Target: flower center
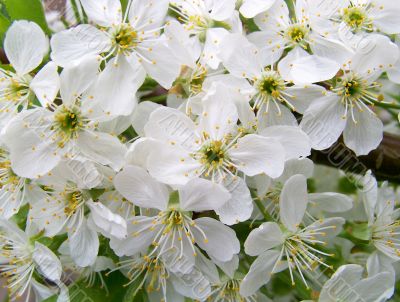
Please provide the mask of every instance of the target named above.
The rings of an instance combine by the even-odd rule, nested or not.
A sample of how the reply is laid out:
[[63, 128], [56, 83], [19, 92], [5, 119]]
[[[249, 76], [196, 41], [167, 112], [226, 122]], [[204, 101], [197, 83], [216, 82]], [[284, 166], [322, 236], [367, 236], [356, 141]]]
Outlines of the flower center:
[[293, 45], [299, 45], [306, 49], [308, 45], [307, 41], [305, 41], [307, 37], [309, 32], [309, 28], [304, 25], [300, 24], [294, 24], [287, 29], [286, 35]]
[[203, 84], [206, 78], [208, 73], [206, 68], [205, 67], [201, 67], [193, 73], [191, 78], [190, 85], [190, 91], [191, 93], [196, 95], [203, 91]]
[[53, 129], [58, 131], [58, 133], [61, 137], [59, 144], [60, 147], [63, 148], [66, 142], [77, 137], [78, 134], [84, 126], [83, 118], [79, 109], [72, 109], [65, 107], [67, 106], [62, 106], [55, 115]]
[[146, 255], [142, 257], [136, 257], [132, 259], [125, 260], [119, 263], [120, 266], [106, 274], [108, 277], [108, 274], [116, 270], [123, 268], [125, 269], [128, 268], [127, 277], [129, 278], [129, 282], [123, 286], [126, 287], [145, 275], [146, 287], [147, 292], [151, 292], [156, 291], [161, 293], [164, 297], [166, 294], [164, 285], [169, 277], [169, 273], [164, 264], [159, 257], [150, 257]]
[[187, 23], [190, 29], [199, 28], [203, 29], [207, 29], [211, 20], [208, 20], [202, 16], [198, 15], [192, 15], [188, 17], [188, 19]]
[[222, 166], [226, 158], [226, 153], [223, 147], [223, 143], [220, 141], [213, 141], [208, 144], [201, 150], [202, 154], [201, 163], [207, 167], [205, 168], [217, 169]]
[[258, 85], [258, 89], [260, 93], [265, 95], [266, 96], [271, 96], [277, 99], [280, 95], [280, 91], [284, 90], [285, 89], [285, 85], [283, 79], [282, 79], [275, 73], [271, 74], [269, 74], [265, 76], [259, 81]]
[[119, 30], [115, 35], [114, 40], [115, 44], [116, 44], [123, 50], [134, 48], [138, 45], [139, 40], [138, 39], [138, 35], [137, 31], [135, 31], [131, 25], [127, 24], [123, 24]]
[[366, 80], [361, 78], [356, 75], [352, 74], [348, 74], [342, 79], [338, 80], [339, 85], [335, 88], [331, 90], [335, 92], [342, 98], [342, 102], [346, 108], [344, 119], [346, 117], [348, 112], [350, 112], [354, 122], [357, 123], [353, 110], [356, 109], [362, 111], [366, 110], [371, 113], [376, 114], [369, 108], [376, 103], [384, 101], [384, 95], [378, 92], [381, 84], [374, 82], [371, 83]]
[[[243, 297], [241, 296], [239, 291], [240, 289], [240, 281], [238, 280], [228, 280], [220, 286], [220, 288], [216, 290], [216, 298], [215, 296], [216, 301], [248, 301]], [[250, 297], [249, 300], [251, 300]]]
[[69, 192], [66, 196], [67, 205], [65, 206], [64, 213], [68, 216], [74, 215], [76, 211], [79, 207], [82, 201], [83, 201], [82, 192], [78, 191], [70, 193]]
[[179, 4], [175, 3], [170, 5], [170, 10], [176, 17], [180, 22], [184, 24], [185, 29], [189, 31], [193, 34], [198, 35], [200, 41], [204, 43], [206, 39], [206, 33], [209, 28], [223, 28], [227, 30], [231, 30], [230, 24], [225, 22], [211, 19], [208, 13], [203, 11], [200, 4], [193, 1], [191, 4], [195, 10], [192, 14], [186, 9]]
[[280, 109], [279, 102], [287, 106], [292, 110], [295, 110], [294, 106], [289, 99], [290, 95], [285, 92], [286, 88], [286, 84], [285, 82], [278, 72], [271, 70], [267, 69], [264, 73], [262, 77], [256, 81], [253, 85], [258, 92], [253, 99], [254, 103], [253, 108], [255, 110], [259, 110], [258, 112], [268, 113], [270, 106], [271, 101], [277, 106], [275, 106], [280, 113]]
[[7, 185], [16, 186], [20, 183], [19, 182], [20, 178], [14, 173], [11, 167], [11, 163], [2, 150], [0, 150], [0, 189]]
[[345, 8], [343, 11], [343, 21], [350, 27], [354, 30], [369, 29], [371, 29], [372, 24], [371, 23], [364, 8], [362, 7], [350, 6], [352, 7]]
[[[0, 84], [2, 85], [2, 89], [0, 91], [0, 98], [1, 100], [13, 102], [13, 106], [18, 106], [23, 104], [23, 101], [26, 105], [33, 100], [34, 95], [31, 91], [29, 87], [32, 80], [32, 77], [29, 75], [25, 75], [21, 77], [14, 74], [8, 71], [3, 71], [6, 75], [0, 78]], [[0, 112], [4, 111], [8, 112], [9, 110], [6, 105], [5, 109], [1, 109]]]

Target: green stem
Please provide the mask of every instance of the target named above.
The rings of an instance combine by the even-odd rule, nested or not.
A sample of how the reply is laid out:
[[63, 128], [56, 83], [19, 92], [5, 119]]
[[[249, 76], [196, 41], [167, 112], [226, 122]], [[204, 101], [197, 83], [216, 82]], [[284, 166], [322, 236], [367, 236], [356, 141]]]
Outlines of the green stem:
[[387, 108], [386, 109], [392, 116], [395, 120], [398, 120], [398, 112], [397, 114], [394, 110], [393, 112], [393, 109]]
[[149, 101], [157, 103], [162, 103], [166, 101], [167, 99], [167, 95], [165, 94], [163, 95], [155, 96], [143, 99], [142, 101]]
[[254, 198], [254, 201], [266, 221], [273, 221], [273, 219], [270, 214], [266, 211], [264, 206], [260, 200], [256, 198], [255, 200]]
[[74, 14], [75, 17], [78, 23], [82, 23], [81, 17], [79, 13], [78, 4], [77, 6], [76, 0], [71, 0], [71, 4]]
[[395, 109], [400, 110], [400, 105], [386, 103], [378, 102], [374, 102], [374, 104], [375, 106], [387, 109]]

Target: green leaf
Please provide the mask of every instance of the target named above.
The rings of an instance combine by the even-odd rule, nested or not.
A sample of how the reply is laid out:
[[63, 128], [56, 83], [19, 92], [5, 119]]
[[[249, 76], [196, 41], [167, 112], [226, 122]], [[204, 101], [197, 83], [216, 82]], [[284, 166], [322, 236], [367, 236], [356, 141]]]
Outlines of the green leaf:
[[1, 13], [0, 14], [0, 36], [1, 42], [3, 42], [5, 37], [5, 35], [8, 29], [11, 24], [11, 21], [5, 16]]
[[23, 231], [26, 227], [26, 223], [27, 217], [29, 210], [29, 206], [30, 205], [26, 204], [19, 209], [19, 212], [12, 217], [12, 219]]
[[338, 186], [339, 186], [339, 192], [345, 194], [352, 194], [357, 192], [356, 180], [353, 179], [349, 176], [344, 177], [340, 178]]
[[367, 241], [371, 240], [372, 236], [372, 231], [370, 227], [369, 227], [367, 223], [353, 223], [355, 224], [350, 224], [350, 226], [348, 229], [350, 234], [356, 238], [360, 240]]
[[[108, 289], [108, 294], [105, 289], [100, 286], [99, 281], [92, 287], [88, 287], [84, 281], [79, 281], [70, 285], [69, 288], [69, 295], [72, 302], [88, 301], [97, 302], [101, 302], [105, 301], [110, 302], [119, 302], [123, 301], [125, 294], [127, 290], [123, 285], [127, 283], [127, 280], [121, 273], [118, 272], [111, 274], [107, 277], [103, 277]], [[43, 301], [44, 302], [57, 302], [57, 294]]]
[[52, 33], [51, 32], [48, 27], [45, 17], [44, 9], [41, 0], [5, 0], [6, 9], [12, 21], [17, 20], [27, 20], [32, 21], [36, 23], [48, 34]]

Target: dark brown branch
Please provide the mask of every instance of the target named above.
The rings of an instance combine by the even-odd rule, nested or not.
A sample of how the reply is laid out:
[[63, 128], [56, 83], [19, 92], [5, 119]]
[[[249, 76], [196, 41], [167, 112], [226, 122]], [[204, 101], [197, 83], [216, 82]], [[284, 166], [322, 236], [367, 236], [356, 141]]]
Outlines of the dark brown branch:
[[378, 148], [366, 156], [358, 157], [340, 141], [338, 142], [328, 150], [312, 152], [311, 158], [315, 163], [342, 169], [346, 172], [354, 173], [363, 175], [367, 170], [372, 170], [378, 180], [386, 180], [400, 184], [400, 137], [389, 133], [385, 133], [383, 141]]
[[3, 49], [0, 49], [0, 62], [3, 64], [9, 64], [9, 62], [5, 53]]

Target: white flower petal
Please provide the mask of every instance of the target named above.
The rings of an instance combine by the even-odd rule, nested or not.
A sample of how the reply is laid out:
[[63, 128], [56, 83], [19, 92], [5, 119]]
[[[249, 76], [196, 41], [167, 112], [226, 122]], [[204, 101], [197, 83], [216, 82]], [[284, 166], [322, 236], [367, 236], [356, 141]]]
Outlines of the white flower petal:
[[247, 220], [250, 218], [253, 211], [253, 201], [248, 187], [243, 179], [238, 177], [235, 178], [231, 177], [227, 177], [223, 183], [225, 187], [231, 194], [231, 198], [221, 207], [215, 210], [219, 217], [221, 222], [227, 225], [233, 225]]
[[81, 267], [85, 267], [90, 266], [94, 264], [98, 255], [99, 243], [97, 232], [89, 228], [86, 221], [82, 221], [79, 228], [75, 230], [69, 232], [69, 236], [70, 254], [72, 258], [77, 265]]
[[155, 225], [153, 223], [154, 219], [153, 217], [137, 216], [128, 221], [128, 238], [121, 240], [115, 238], [111, 238], [110, 242], [110, 246], [119, 257], [125, 256], [123, 255], [130, 256], [135, 255], [141, 252], [145, 252], [153, 241], [155, 236], [159, 232], [159, 227], [156, 225], [152, 231], [149, 230]]
[[220, 43], [229, 32], [223, 28], [211, 28], [207, 30], [206, 40], [201, 58], [202, 62], [209, 66], [213, 69], [217, 69], [221, 62], [219, 57], [220, 49]]
[[306, 134], [310, 137], [312, 144], [312, 148], [318, 150], [324, 150], [330, 147], [335, 143], [342, 133], [346, 125], [345, 113], [345, 109], [336, 95], [330, 95], [314, 102], [306, 111], [300, 124], [300, 126]]
[[153, 208], [161, 210], [165, 210], [168, 206], [169, 194], [167, 187], [154, 180], [143, 168], [132, 166], [126, 166], [122, 171], [115, 176], [114, 183], [115, 187], [121, 195], [122, 195], [127, 199], [137, 206], [145, 208]]
[[80, 0], [81, 3], [88, 17], [98, 25], [105, 27], [110, 27], [116, 24], [120, 24], [122, 20], [122, 9], [121, 4], [119, 0]]
[[311, 153], [311, 144], [310, 140], [306, 134], [298, 127], [284, 126], [277, 126], [273, 127], [269, 127], [262, 130], [260, 134], [266, 137], [275, 139], [281, 143], [285, 150], [285, 160], [296, 159], [302, 157], [308, 157]]
[[291, 177], [285, 184], [282, 190], [280, 197], [280, 219], [283, 224], [291, 231], [296, 231], [299, 225], [302, 221], [307, 207], [308, 202], [307, 183], [306, 176], [297, 174]]
[[259, 135], [249, 134], [239, 139], [236, 145], [229, 150], [229, 156], [238, 169], [249, 176], [254, 176], [258, 174], [264, 173], [273, 178], [278, 177], [282, 174], [284, 168], [285, 154], [285, 150], [280, 142], [275, 139], [267, 138]]
[[154, 0], [132, 0], [129, 13], [129, 18], [131, 25], [135, 28], [139, 28], [144, 31], [146, 31], [158, 29], [164, 25], [166, 17], [168, 12], [169, 2], [168, 0], [158, 0], [155, 3]]
[[127, 224], [125, 220], [120, 216], [112, 212], [105, 206], [99, 202], [87, 201], [86, 205], [90, 208], [91, 212], [90, 216], [91, 220], [95, 225], [101, 232], [106, 238], [115, 237], [121, 239], [127, 238]]
[[369, 112], [364, 111], [360, 112], [354, 107], [354, 116], [356, 123], [349, 117], [347, 121], [346, 127], [343, 134], [344, 141], [347, 146], [354, 151], [357, 156], [370, 154], [369, 153], [373, 150], [377, 148], [381, 142], [383, 138], [383, 124], [380, 118]]
[[376, 275], [372, 277], [362, 280], [353, 287], [354, 291], [358, 293], [360, 298], [367, 302], [385, 301], [393, 296], [395, 289], [395, 274], [388, 272], [384, 272]]
[[380, 31], [390, 35], [395, 34], [400, 34], [400, 23], [398, 17], [400, 14], [400, 7], [397, 2], [389, 0], [377, 0], [373, 3], [375, 4], [374, 8], [371, 12], [371, 16], [373, 17], [373, 23]]
[[193, 159], [189, 152], [181, 148], [177, 147], [164, 146], [157, 151], [153, 150], [148, 157], [148, 169], [150, 174], [157, 180], [170, 185], [184, 185], [196, 176], [201, 169], [201, 164], [197, 160]]
[[61, 263], [57, 256], [48, 248], [44, 245], [36, 241], [32, 257], [35, 263], [38, 267], [39, 272], [47, 279], [53, 282], [60, 280], [62, 272], [62, 268]]
[[206, 132], [214, 140], [222, 140], [227, 135], [233, 133], [237, 126], [236, 126], [238, 119], [238, 114], [237, 109], [233, 102], [227, 102], [225, 98], [226, 94], [226, 86], [219, 84], [214, 86], [213, 91], [208, 94], [203, 100], [203, 112], [200, 121], [200, 132]]
[[206, 251], [209, 255], [219, 261], [226, 262], [232, 260], [233, 256], [239, 253], [240, 249], [240, 243], [236, 236], [235, 232], [231, 229], [220, 222], [214, 219], [205, 217], [194, 220], [197, 227], [201, 229], [205, 233], [206, 239], [197, 229], [193, 228], [192, 229], [196, 242], [199, 246], [201, 248]]
[[290, 87], [285, 90], [289, 96], [286, 97], [292, 104], [295, 108], [295, 111], [303, 114], [314, 101], [322, 97], [326, 94], [326, 89], [320, 86], [316, 85], [305, 85], [303, 86], [295, 85]]
[[136, 92], [143, 83], [145, 79], [146, 73], [142, 67], [132, 55], [129, 63], [123, 54], [109, 61], [104, 70], [100, 74], [95, 86], [94, 98], [100, 102], [100, 105], [105, 112], [108, 112], [112, 115], [130, 115], [137, 103], [136, 96]]
[[297, 174], [301, 174], [305, 176], [306, 178], [310, 178], [313, 176], [314, 170], [314, 165], [313, 161], [307, 158], [302, 158], [304, 159], [292, 159], [285, 162], [285, 168], [284, 172], [280, 177], [275, 180], [278, 182], [285, 183], [290, 177]]
[[188, 31], [184, 28], [182, 24], [175, 20], [172, 20], [166, 24], [165, 29], [165, 35], [169, 38], [168, 44], [177, 60], [181, 61], [181, 65], [185, 65], [192, 68], [196, 68], [196, 63], [200, 56], [201, 52], [201, 47], [200, 43], [197, 38], [191, 38]]
[[278, 224], [271, 222], [266, 222], [256, 229], [252, 231], [247, 238], [244, 245], [246, 254], [252, 256], [258, 256], [266, 251], [278, 246], [282, 244], [285, 238]]
[[212, 1], [213, 5], [211, 11], [210, 16], [213, 20], [222, 21], [229, 19], [233, 14], [235, 10], [236, 1], [234, 0], [223, 0], [219, 1]]
[[[9, 148], [12, 167], [13, 171], [20, 176], [28, 178], [36, 178], [47, 173], [55, 167], [61, 161], [61, 154], [55, 153], [56, 149], [53, 142], [42, 138], [41, 135], [48, 125], [47, 122], [52, 119], [52, 113], [46, 109], [41, 108], [22, 112], [18, 115], [8, 126], [3, 137], [3, 140]], [[46, 122], [42, 123], [44, 119]]]
[[120, 142], [118, 138], [106, 133], [96, 132], [86, 132], [88, 131], [80, 133], [77, 143], [83, 156], [87, 158], [103, 165], [108, 165], [117, 171], [121, 169], [124, 163], [124, 157], [127, 151], [125, 146]]
[[192, 211], [199, 212], [217, 209], [221, 207], [230, 199], [231, 195], [223, 186], [207, 180], [197, 178], [190, 181], [183, 187], [179, 190], [180, 206], [182, 210], [188, 211]]
[[257, 115], [258, 121], [258, 129], [262, 129], [275, 126], [291, 126], [298, 127], [298, 122], [291, 110], [281, 104], [278, 103], [276, 107], [275, 104], [270, 104], [268, 112], [260, 110]]
[[140, 55], [147, 59], [142, 61], [142, 65], [149, 75], [155, 80], [162, 86], [167, 89], [171, 88], [173, 83], [179, 75], [181, 70], [181, 66], [180, 62], [176, 58], [172, 51], [168, 46], [167, 42], [161, 38], [154, 42], [145, 44], [145, 47], [140, 48]]
[[197, 134], [195, 133], [196, 127], [193, 121], [185, 114], [178, 110], [162, 106], [151, 113], [147, 124], [145, 125], [144, 130], [146, 137], [148, 137], [168, 143], [174, 146], [179, 146], [189, 150], [199, 148], [196, 145]]
[[96, 57], [92, 56], [91, 57], [87, 56], [86, 58], [79, 63], [72, 64], [65, 68], [63, 70], [60, 76], [61, 85], [60, 90], [61, 97], [64, 105], [71, 106], [75, 104], [75, 100], [83, 93], [88, 90], [95, 80], [97, 75], [97, 71], [99, 66], [99, 62]]
[[350, 67], [354, 70], [360, 74], [368, 75], [369, 76], [374, 75], [378, 76], [384, 71], [395, 64], [399, 58], [399, 49], [397, 45], [391, 41], [389, 37], [384, 36], [380, 34], [368, 34], [360, 43], [357, 50], [355, 55], [352, 60]]
[[348, 265], [344, 265], [338, 268], [336, 272], [332, 276], [324, 285], [321, 291], [319, 301], [324, 302], [332, 302], [336, 301], [336, 298], [344, 298], [339, 295], [341, 294], [349, 294], [347, 290], [343, 290], [343, 284], [347, 287], [353, 288], [354, 285], [361, 280], [363, 271], [364, 270], [362, 266], [353, 264]]
[[143, 101], [145, 102], [140, 102], [136, 107], [133, 113], [132, 120], [132, 125], [137, 134], [142, 137], [146, 135], [144, 129], [146, 124], [149, 120], [150, 115], [157, 109], [162, 105], [149, 101]]
[[275, 2], [275, 0], [244, 0], [242, 5], [240, 8], [240, 13], [246, 18], [252, 18], [259, 14], [268, 10]]
[[285, 42], [284, 37], [281, 36], [280, 32], [273, 31], [264, 29], [263, 31], [258, 31], [251, 33], [247, 37], [247, 39], [256, 46], [259, 50], [259, 56], [260, 61], [264, 66], [268, 66], [277, 62], [281, 58], [284, 51], [284, 47]]
[[259, 56], [259, 52], [256, 46], [250, 43], [243, 35], [239, 34], [230, 34], [225, 36], [221, 42], [219, 55], [225, 68], [233, 75], [237, 77], [249, 78], [249, 79], [260, 76], [262, 72], [263, 68]]
[[252, 264], [249, 271], [245, 277], [242, 281], [240, 288], [240, 292], [242, 296], [246, 297], [251, 296], [262, 286], [269, 282], [273, 272], [272, 271], [276, 263], [279, 259], [280, 251], [271, 250], [264, 253], [257, 258]]
[[58, 73], [56, 64], [54, 62], [50, 62], [44, 66], [36, 75], [30, 84], [30, 87], [34, 92], [43, 107], [46, 107], [53, 102], [57, 95], [59, 91], [60, 87], [60, 78]]
[[112, 47], [111, 40], [107, 34], [93, 26], [86, 24], [82, 24], [68, 30], [65, 30], [58, 33], [54, 34], [51, 40], [51, 48], [52, 50], [51, 57], [54, 62], [60, 66], [65, 67], [76, 62], [79, 62], [87, 56], [95, 56], [107, 51]]
[[4, 49], [7, 57], [11, 64], [20, 76], [27, 74], [40, 65], [45, 55], [49, 49], [49, 43], [47, 38], [41, 28], [36, 23], [23, 20], [24, 21], [15, 21], [8, 30], [6, 36], [4, 43]]
[[324, 193], [315, 193], [309, 194], [309, 200], [312, 205], [323, 211], [330, 213], [339, 213], [349, 211], [353, 206], [353, 202], [352, 198], [346, 195], [332, 192], [328, 192]]
[[310, 55], [293, 61], [290, 76], [294, 81], [296, 83], [305, 83], [303, 84], [320, 82], [332, 79], [336, 75], [340, 68], [340, 64], [330, 59], [322, 57], [315, 55]]

